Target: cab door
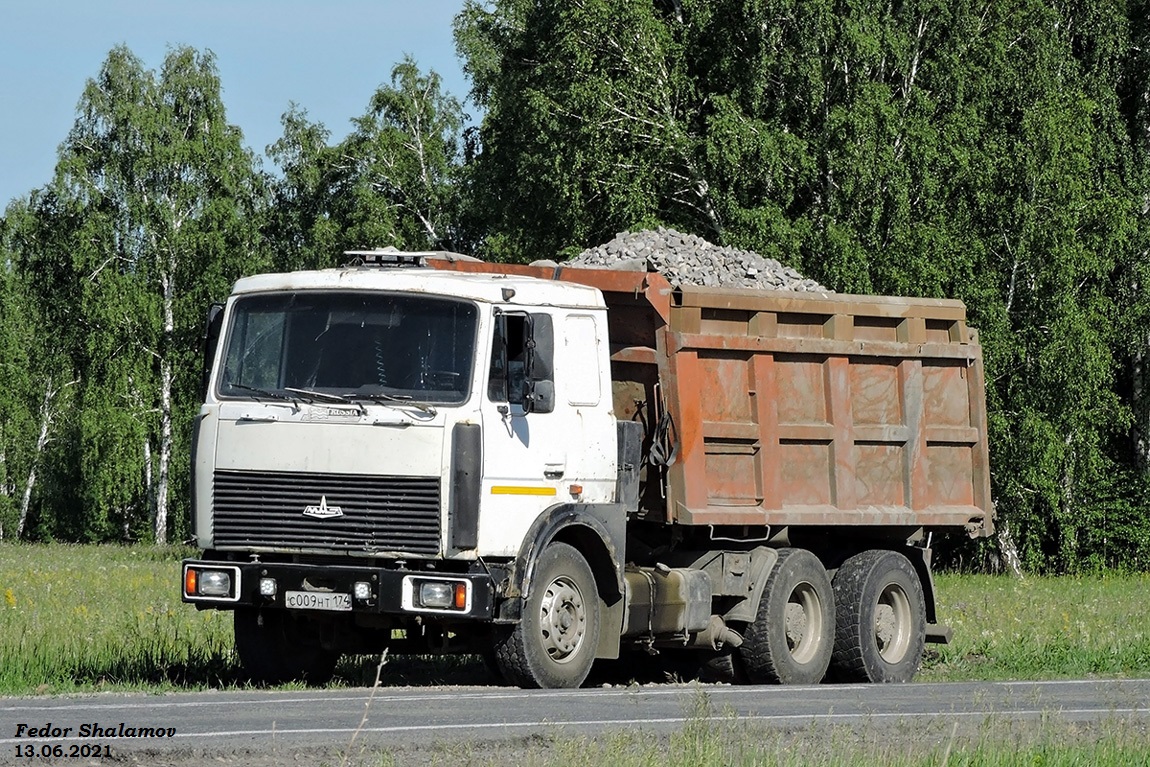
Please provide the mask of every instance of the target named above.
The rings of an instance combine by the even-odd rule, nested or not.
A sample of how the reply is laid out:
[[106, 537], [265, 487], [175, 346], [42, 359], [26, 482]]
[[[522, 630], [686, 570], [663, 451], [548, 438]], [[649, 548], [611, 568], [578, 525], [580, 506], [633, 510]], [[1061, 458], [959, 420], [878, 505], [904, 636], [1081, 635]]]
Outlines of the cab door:
[[580, 442], [578, 416], [562, 398], [556, 398], [555, 339], [553, 313], [496, 309], [491, 337], [488, 378], [482, 406], [483, 472], [480, 506], [479, 554], [493, 556], [517, 554], [528, 528], [545, 509], [572, 500], [569, 460], [578, 455]]

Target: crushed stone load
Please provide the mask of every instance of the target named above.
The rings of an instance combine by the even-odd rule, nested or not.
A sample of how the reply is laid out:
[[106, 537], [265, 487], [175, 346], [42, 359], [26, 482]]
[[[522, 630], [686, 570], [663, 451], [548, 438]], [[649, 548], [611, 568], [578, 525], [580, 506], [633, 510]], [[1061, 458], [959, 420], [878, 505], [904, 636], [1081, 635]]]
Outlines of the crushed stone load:
[[660, 272], [673, 286], [688, 285], [715, 287], [740, 287], [797, 291], [832, 292], [815, 281], [806, 278], [794, 269], [754, 252], [714, 245], [701, 237], [660, 227], [658, 229], [619, 233], [609, 242], [586, 250], [566, 262], [566, 266]]

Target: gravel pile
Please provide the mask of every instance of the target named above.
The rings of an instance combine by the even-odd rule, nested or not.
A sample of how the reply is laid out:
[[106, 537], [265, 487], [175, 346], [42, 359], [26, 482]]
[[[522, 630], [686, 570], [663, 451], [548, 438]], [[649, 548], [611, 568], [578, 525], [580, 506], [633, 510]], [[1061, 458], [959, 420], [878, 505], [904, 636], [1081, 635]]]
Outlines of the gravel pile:
[[566, 262], [568, 266], [660, 272], [673, 285], [694, 285], [716, 287], [738, 287], [798, 291], [832, 292], [813, 280], [808, 279], [795, 270], [754, 252], [717, 246], [698, 236], [660, 227], [655, 230], [619, 233], [608, 243], [588, 249]]

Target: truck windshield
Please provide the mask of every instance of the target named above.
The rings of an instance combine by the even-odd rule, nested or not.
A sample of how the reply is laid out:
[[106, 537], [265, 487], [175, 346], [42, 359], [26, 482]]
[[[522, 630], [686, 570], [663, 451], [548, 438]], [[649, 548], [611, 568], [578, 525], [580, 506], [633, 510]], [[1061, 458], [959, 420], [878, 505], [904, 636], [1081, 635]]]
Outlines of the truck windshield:
[[218, 392], [219, 396], [251, 398], [253, 391], [294, 399], [293, 391], [304, 390], [354, 399], [406, 400], [452, 404], [468, 399], [476, 342], [477, 310], [473, 304], [457, 300], [409, 294], [316, 292], [249, 296], [236, 301], [229, 326]]

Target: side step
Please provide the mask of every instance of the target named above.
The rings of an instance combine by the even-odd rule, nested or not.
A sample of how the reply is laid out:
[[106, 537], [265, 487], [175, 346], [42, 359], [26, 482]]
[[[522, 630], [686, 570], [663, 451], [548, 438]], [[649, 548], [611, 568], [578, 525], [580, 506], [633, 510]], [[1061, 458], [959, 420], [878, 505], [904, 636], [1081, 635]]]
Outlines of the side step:
[[926, 625], [925, 638], [926, 643], [941, 644], [949, 644], [952, 638], [953, 631], [950, 627], [935, 623], [929, 623]]

